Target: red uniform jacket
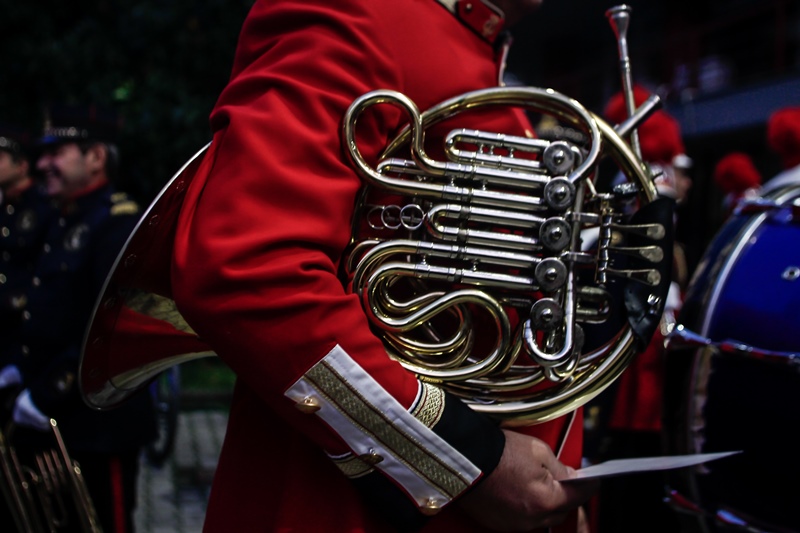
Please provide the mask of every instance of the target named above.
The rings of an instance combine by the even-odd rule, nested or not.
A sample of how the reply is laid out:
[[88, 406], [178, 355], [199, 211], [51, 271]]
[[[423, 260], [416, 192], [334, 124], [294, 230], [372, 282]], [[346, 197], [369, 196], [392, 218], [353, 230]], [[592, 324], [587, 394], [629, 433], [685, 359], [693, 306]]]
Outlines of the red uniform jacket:
[[664, 362], [665, 351], [663, 334], [657, 330], [647, 348], [635, 357], [628, 368], [620, 377], [609, 423], [609, 428], [619, 430], [657, 432], [661, 431], [663, 414]]
[[[238, 375], [226, 436], [209, 502], [205, 531], [392, 531], [397, 526], [415, 524], [426, 504], [445, 508], [423, 526], [436, 531], [473, 530], [452, 502], [495, 467], [503, 448], [502, 434], [495, 424], [434, 387], [422, 386], [416, 377], [388, 358], [382, 344], [371, 332], [358, 297], [348, 292], [336, 274], [350, 235], [351, 219], [361, 182], [342, 149], [340, 131], [343, 114], [355, 98], [374, 89], [393, 89], [408, 95], [422, 110], [460, 93], [498, 85], [501, 52], [491, 43], [497, 20], [483, 8], [465, 15], [474, 19], [466, 24], [436, 0], [266, 0], [256, 2], [242, 29], [231, 80], [212, 113], [213, 141], [187, 194], [177, 229], [172, 276], [175, 301], [191, 325]], [[388, 105], [360, 118], [361, 152], [371, 161], [406, 122], [402, 111]], [[473, 127], [524, 136], [530, 127], [522, 112], [473, 117]], [[563, 419], [522, 429], [556, 447], [566, 424]], [[577, 420], [562, 461], [575, 467], [580, 457], [580, 424]], [[302, 409], [307, 402], [323, 405], [320, 410]]]

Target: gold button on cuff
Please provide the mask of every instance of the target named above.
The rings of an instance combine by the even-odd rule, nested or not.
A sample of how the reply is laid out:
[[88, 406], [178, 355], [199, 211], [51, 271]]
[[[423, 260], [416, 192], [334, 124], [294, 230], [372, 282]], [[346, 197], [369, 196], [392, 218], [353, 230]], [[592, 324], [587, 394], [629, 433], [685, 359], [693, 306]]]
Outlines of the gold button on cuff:
[[419, 509], [422, 514], [426, 516], [432, 516], [437, 514], [441, 511], [442, 507], [441, 503], [437, 499], [433, 498], [428, 498], [426, 501]]
[[300, 411], [305, 414], [311, 414], [315, 413], [321, 409], [318, 401], [314, 398], [307, 396], [302, 401], [295, 404], [295, 407]]
[[359, 458], [360, 460], [369, 465], [373, 466], [383, 461], [385, 459], [381, 455], [377, 454], [373, 449], [369, 453], [360, 455]]

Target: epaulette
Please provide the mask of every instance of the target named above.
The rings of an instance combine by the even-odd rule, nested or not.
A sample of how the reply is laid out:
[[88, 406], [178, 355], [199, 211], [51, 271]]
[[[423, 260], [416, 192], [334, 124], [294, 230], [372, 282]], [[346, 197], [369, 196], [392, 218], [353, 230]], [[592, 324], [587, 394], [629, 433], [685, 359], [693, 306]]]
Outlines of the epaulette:
[[119, 203], [116, 203], [111, 207], [110, 212], [112, 216], [119, 215], [124, 215], [137, 214], [139, 211], [139, 207], [134, 201], [130, 200], [126, 200]]

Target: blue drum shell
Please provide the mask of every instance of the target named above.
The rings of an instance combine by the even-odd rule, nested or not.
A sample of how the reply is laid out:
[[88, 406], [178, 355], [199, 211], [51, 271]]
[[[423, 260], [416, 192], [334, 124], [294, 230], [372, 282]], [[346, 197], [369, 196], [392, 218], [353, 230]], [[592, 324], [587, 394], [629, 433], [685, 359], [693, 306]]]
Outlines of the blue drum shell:
[[[786, 487], [794, 487], [800, 477], [800, 463], [795, 458], [800, 446], [800, 367], [791, 355], [800, 353], [800, 217], [787, 201], [800, 196], [800, 186], [780, 197], [783, 207], [735, 215], [726, 222], [707, 249], [689, 287], [678, 322], [716, 344], [732, 341], [755, 348], [750, 352], [695, 350], [693, 355], [678, 351], [669, 354], [665, 428], [677, 433], [673, 453], [691, 453], [742, 450], [742, 454], [674, 475], [671, 484], [712, 515], [720, 510], [728, 510], [754, 524], [767, 525], [766, 531], [800, 531], [800, 516], [793, 498], [787, 498]], [[702, 531], [729, 532], [711, 520]], [[784, 352], [776, 357], [760, 357], [759, 351]]]
[[705, 335], [715, 341], [735, 340], [757, 348], [775, 351], [800, 352], [800, 262], [800, 220], [793, 220], [789, 209], [783, 209], [769, 215], [748, 238], [722, 285], [722, 289], [708, 314], [709, 318]]

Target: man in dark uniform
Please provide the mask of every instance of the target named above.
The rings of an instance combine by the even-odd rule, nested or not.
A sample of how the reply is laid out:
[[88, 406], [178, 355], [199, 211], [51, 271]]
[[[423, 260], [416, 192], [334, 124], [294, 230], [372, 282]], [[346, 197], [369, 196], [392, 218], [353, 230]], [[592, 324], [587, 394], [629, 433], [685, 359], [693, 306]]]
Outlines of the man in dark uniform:
[[[31, 282], [36, 258], [41, 250], [49, 220], [55, 213], [52, 204], [37, 185], [32, 177], [27, 143], [28, 137], [24, 131], [10, 126], [0, 126], [0, 367], [5, 368], [17, 342], [23, 314], [27, 301], [25, 293]], [[19, 384], [21, 377], [17, 367], [9, 366], [0, 375], [0, 389]]]
[[[0, 403], [0, 419], [5, 433], [5, 424], [10, 417], [14, 400], [20, 389], [22, 377], [18, 367], [11, 364], [12, 354], [19, 352], [22, 317], [26, 309], [27, 300], [26, 293], [31, 284], [35, 262], [41, 250], [49, 220], [55, 212], [51, 202], [34, 181], [31, 174], [31, 162], [29, 158], [29, 137], [24, 130], [9, 125], [1, 125], [0, 130]], [[10, 509], [0, 498], [0, 523], [11, 523]]]
[[115, 125], [113, 118], [91, 109], [63, 109], [60, 116], [53, 115], [53, 124], [45, 127], [37, 169], [41, 173], [47, 195], [57, 201], [58, 213], [48, 230], [27, 295], [27, 306], [22, 318], [21, 345], [13, 360], [21, 374], [23, 389], [16, 400], [12, 417], [18, 424], [46, 430], [50, 416], [57, 420], [70, 454], [80, 465], [104, 532], [132, 532], [139, 455], [143, 446], [153, 438], [155, 429], [152, 403], [148, 395], [140, 395], [124, 406], [111, 412], [96, 412], [82, 403], [76, 378], [84, 333], [105, 279], [118, 253], [139, 218], [138, 206], [122, 193], [115, 192], [112, 183], [117, 171], [118, 157], [116, 146], [112, 142]]

